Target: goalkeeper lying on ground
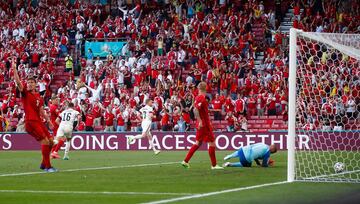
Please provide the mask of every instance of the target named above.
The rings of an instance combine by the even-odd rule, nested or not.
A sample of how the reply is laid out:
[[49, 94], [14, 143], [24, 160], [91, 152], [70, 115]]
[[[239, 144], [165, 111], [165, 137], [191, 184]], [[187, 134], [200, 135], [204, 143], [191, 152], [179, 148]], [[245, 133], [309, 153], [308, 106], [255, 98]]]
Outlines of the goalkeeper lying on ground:
[[[273, 166], [274, 162], [274, 161], [270, 159], [270, 154], [273, 154], [277, 152], [277, 149], [275, 145], [271, 145], [269, 146], [265, 144], [261, 143], [256, 143], [258, 144], [254, 144], [243, 147], [231, 154], [226, 156], [224, 159], [225, 161], [230, 159], [233, 158], [239, 158], [240, 162], [237, 162], [233, 163], [227, 162], [222, 165], [225, 167], [251, 167], [252, 162], [255, 161], [257, 165], [264, 167]], [[261, 164], [260, 160], [262, 160]]]

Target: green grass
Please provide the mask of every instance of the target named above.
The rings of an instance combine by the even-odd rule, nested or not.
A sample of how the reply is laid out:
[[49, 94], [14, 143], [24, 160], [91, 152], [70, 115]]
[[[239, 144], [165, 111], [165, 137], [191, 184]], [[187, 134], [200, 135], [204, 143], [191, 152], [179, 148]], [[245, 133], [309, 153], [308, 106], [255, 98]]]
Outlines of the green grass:
[[[182, 151], [174, 152], [162, 152], [158, 157], [147, 151], [140, 152], [86, 151], [71, 151], [69, 161], [57, 160], [53, 161], [54, 166], [60, 169], [59, 173], [26, 175], [8, 177], [0, 177], [0, 190], [20, 190], [53, 191], [122, 192], [138, 192], [179, 193], [198, 194], [234, 188], [244, 187], [286, 180], [286, 152], [281, 152], [273, 156], [277, 166], [273, 168], [229, 168], [222, 171], [210, 171], [210, 164], [207, 152], [197, 152], [192, 160], [190, 169], [184, 169], [178, 163], [174, 164], [148, 166], [140, 167], [118, 168], [100, 170], [61, 172], [61, 170], [95, 167], [121, 166], [170, 162], [180, 162], [187, 153]], [[359, 192], [360, 184], [310, 183], [293, 183], [217, 195], [178, 202], [181, 203], [260, 203], [266, 199], [266, 203], [315, 203], [335, 199], [353, 192]], [[17, 193], [0, 192], [0, 203], [49, 203], [53, 204], [60, 203], [82, 203], [86, 204], [97, 203], [138, 203], [180, 197], [184, 195], [144, 195], [138, 194], [130, 195], [70, 194], [58, 194], [52, 193], [46, 194], [15, 192]], [[0, 152], [0, 174], [9, 174], [38, 171], [40, 152]], [[228, 152], [216, 152], [219, 162]]]

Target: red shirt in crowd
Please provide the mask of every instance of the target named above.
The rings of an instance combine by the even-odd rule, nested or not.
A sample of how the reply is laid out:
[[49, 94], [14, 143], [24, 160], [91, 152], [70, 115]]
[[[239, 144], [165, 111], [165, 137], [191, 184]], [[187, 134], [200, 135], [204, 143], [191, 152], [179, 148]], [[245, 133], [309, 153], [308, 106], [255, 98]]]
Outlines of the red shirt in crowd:
[[237, 99], [235, 103], [235, 111], [238, 112], [243, 112], [245, 107], [245, 101], [242, 99]]
[[169, 124], [169, 116], [166, 112], [162, 117], [161, 121], [161, 125], [164, 126]]
[[106, 111], [104, 118], [105, 122], [105, 125], [108, 126], [113, 126], [113, 122], [115, 117], [113, 113]]
[[94, 119], [94, 117], [92, 113], [89, 113], [86, 115], [85, 126], [89, 127], [93, 127], [95, 117]]
[[117, 125], [120, 126], [124, 126], [125, 124], [124, 119], [121, 113], [119, 113], [117, 117]]
[[221, 98], [216, 99], [215, 97], [212, 102], [213, 108], [214, 109], [222, 109], [222, 105], [223, 105], [221, 100], [219, 99]]

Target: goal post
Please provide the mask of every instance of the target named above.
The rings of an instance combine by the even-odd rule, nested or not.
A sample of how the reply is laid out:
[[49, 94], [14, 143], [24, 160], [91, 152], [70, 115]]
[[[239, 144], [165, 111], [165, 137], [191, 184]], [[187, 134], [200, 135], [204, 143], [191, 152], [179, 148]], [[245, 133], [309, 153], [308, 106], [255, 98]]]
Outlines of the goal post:
[[293, 28], [290, 29], [289, 54], [289, 94], [288, 119], [288, 134], [287, 138], [288, 160], [288, 173], [287, 178], [288, 182], [293, 182], [295, 178], [295, 145], [296, 129], [295, 124], [296, 126], [296, 62], [297, 64], [296, 55], [297, 39], [296, 34], [297, 36], [297, 30]]
[[288, 182], [299, 181], [338, 182], [351, 182], [360, 183], [360, 116], [360, 34], [322, 33], [305, 32], [291, 27], [289, 46], [289, 92], [287, 148], [288, 154], [287, 178]]

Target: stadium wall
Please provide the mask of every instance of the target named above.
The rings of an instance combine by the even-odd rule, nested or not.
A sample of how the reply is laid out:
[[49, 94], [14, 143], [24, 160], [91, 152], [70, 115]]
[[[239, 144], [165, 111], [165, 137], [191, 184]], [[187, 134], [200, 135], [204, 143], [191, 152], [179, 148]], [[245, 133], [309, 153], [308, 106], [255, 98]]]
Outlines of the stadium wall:
[[[73, 134], [72, 145], [72, 150], [149, 150], [148, 141], [145, 139], [136, 141], [134, 144], [127, 144], [127, 137], [139, 134], [134, 132], [119, 133], [117, 132], [77, 132]], [[286, 150], [286, 146], [287, 137], [286, 132], [267, 132], [259, 133], [237, 132], [233, 133], [223, 132], [215, 132], [217, 148], [220, 150], [233, 150], [243, 146], [260, 142], [268, 144], [276, 144], [279, 150]], [[310, 138], [306, 133], [300, 134], [297, 143], [298, 149], [313, 149], [312, 143], [322, 143], [325, 145], [315, 145], [323, 150], [335, 149], [348, 150], [352, 147], [360, 147], [360, 144], [352, 144], [350, 143], [359, 143], [359, 140], [354, 139], [359, 136], [358, 133], [349, 134], [349, 132], [326, 133], [322, 132], [322, 136]], [[170, 151], [179, 150], [188, 150], [195, 141], [195, 132], [153, 132], [155, 145], [159, 148]], [[0, 133], [0, 151], [25, 150], [39, 150], [39, 143], [26, 133]], [[350, 141], [342, 146], [343, 142], [335, 142], [338, 140], [345, 140]], [[201, 150], [207, 150], [206, 145], [202, 145]]]

